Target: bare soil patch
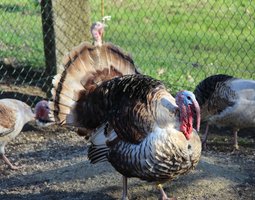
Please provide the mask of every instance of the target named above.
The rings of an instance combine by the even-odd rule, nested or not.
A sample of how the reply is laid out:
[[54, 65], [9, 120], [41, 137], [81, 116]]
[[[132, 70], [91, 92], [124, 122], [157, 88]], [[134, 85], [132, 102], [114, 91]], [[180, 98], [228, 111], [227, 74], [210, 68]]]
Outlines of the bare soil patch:
[[[121, 175], [114, 170], [109, 163], [102, 163], [94, 165], [90, 164], [87, 157], [87, 144], [84, 139], [73, 132], [64, 128], [56, 126], [52, 126], [40, 128], [31, 123], [25, 126], [21, 134], [6, 146], [6, 154], [13, 163], [17, 165], [23, 165], [22, 169], [16, 171], [10, 170], [4, 162], [0, 159], [0, 200], [57, 200], [61, 199], [68, 200], [87, 200], [91, 199], [100, 200], [104, 199], [108, 200], [121, 199], [122, 187]], [[169, 196], [177, 197], [177, 199], [196, 200], [234, 200], [238, 199], [243, 200], [255, 200], [255, 129], [250, 129], [242, 130], [239, 134], [239, 139], [240, 151], [234, 153], [232, 144], [233, 136], [229, 129], [219, 129], [212, 126], [208, 140], [208, 147], [207, 151], [203, 152], [200, 162], [196, 169], [190, 173], [164, 185], [165, 190]], [[24, 101], [33, 106], [36, 102], [46, 97], [46, 93], [36, 87], [25, 86], [16, 86], [12, 84], [1, 83], [0, 86], [1, 93], [0, 98], [16, 98]], [[129, 197], [131, 200], [158, 199], [159, 192], [154, 185], [134, 178], [128, 180], [129, 191]], [[201, 134], [204, 131], [202, 126]]]
[[[0, 159], [0, 200], [18, 200], [29, 199], [27, 200], [70, 199], [78, 200], [85, 199], [104, 199], [112, 200], [121, 198], [122, 188], [121, 175], [116, 172], [109, 163], [102, 163], [94, 165], [90, 164], [87, 158], [87, 145], [84, 139], [73, 132], [60, 127], [54, 126], [43, 128], [38, 128], [33, 123], [25, 126], [22, 133], [13, 141], [6, 146], [6, 151], [7, 155], [15, 164], [24, 166], [21, 170], [15, 171], [11, 170]], [[168, 195], [177, 197], [177, 199], [190, 199], [205, 200], [209, 199], [218, 200], [245, 199], [250, 200], [255, 199], [255, 141], [254, 130], [247, 130], [239, 134], [240, 147], [240, 151], [232, 153], [232, 135], [229, 131], [220, 129], [212, 129], [213, 134], [210, 134], [208, 144], [208, 150], [203, 153], [201, 160], [197, 168], [189, 174], [181, 177], [173, 182], [165, 184], [164, 187]], [[159, 193], [153, 184], [149, 184], [136, 178], [133, 178], [128, 181], [130, 199], [158, 199]]]

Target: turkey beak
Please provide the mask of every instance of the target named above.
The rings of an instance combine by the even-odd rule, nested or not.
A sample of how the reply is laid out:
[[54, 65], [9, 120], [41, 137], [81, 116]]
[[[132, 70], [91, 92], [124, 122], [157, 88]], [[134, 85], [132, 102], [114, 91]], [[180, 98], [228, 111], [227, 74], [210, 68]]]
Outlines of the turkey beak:
[[201, 121], [200, 112], [200, 107], [197, 101], [195, 99], [193, 102], [193, 106], [196, 113], [196, 123], [197, 121], [196, 129], [198, 133], [200, 129], [200, 119]]

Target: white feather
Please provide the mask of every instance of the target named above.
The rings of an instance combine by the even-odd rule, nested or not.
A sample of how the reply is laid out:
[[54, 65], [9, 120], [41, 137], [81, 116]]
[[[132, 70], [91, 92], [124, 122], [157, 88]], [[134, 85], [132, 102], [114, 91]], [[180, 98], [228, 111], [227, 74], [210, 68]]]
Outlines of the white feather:
[[103, 125], [96, 129], [95, 133], [92, 136], [90, 140], [90, 141], [93, 145], [97, 145], [97, 146], [101, 145], [106, 146], [106, 141], [113, 141], [116, 137], [117, 139], [117, 135], [115, 131], [113, 130], [109, 133], [106, 135], [105, 134], [105, 129], [107, 125], [105, 124], [103, 124]]

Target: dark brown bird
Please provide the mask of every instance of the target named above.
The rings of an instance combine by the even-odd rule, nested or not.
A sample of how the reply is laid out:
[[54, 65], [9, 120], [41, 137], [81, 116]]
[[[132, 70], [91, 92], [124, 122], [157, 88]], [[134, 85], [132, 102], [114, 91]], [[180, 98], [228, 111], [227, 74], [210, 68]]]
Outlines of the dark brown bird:
[[123, 175], [123, 194], [122, 199], [127, 199], [127, 177], [137, 177], [143, 180], [156, 183], [161, 191], [162, 199], [168, 199], [160, 184], [168, 181], [188, 172], [196, 166], [199, 160], [201, 152], [201, 142], [196, 130], [193, 129], [193, 115], [195, 111], [197, 115], [197, 129], [199, 129], [200, 121], [200, 113], [198, 104], [193, 93], [186, 91], [182, 91], [177, 94], [176, 99], [168, 92], [163, 84], [159, 81], [147, 76], [138, 74], [131, 57], [115, 46], [106, 43], [99, 47], [92, 45], [84, 44], [72, 51], [65, 65], [65, 69], [62, 73], [55, 76], [53, 83], [54, 88], [52, 89], [53, 99], [51, 106], [56, 121], [63, 125], [73, 126], [78, 128], [78, 133], [85, 136], [91, 143], [89, 149], [88, 156], [92, 163], [104, 161], [109, 161], [115, 169]]
[[255, 127], [255, 80], [250, 80], [235, 78], [231, 76], [227, 75], [220, 74], [208, 77], [199, 83], [194, 92], [201, 108], [201, 116], [202, 120], [207, 121], [207, 125], [206, 130], [204, 134], [202, 143], [204, 148], [206, 148], [206, 142], [208, 135], [209, 125], [213, 124], [219, 126], [228, 127], [232, 128], [234, 135], [234, 148], [237, 149], [239, 148], [237, 138], [237, 134], [240, 128], [244, 128]]

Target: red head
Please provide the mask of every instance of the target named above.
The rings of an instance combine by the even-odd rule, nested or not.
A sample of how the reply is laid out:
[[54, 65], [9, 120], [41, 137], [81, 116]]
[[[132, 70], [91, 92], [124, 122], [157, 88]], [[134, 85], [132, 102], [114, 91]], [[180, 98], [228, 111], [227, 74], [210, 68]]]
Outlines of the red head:
[[96, 22], [92, 24], [91, 29], [91, 33], [95, 43], [95, 45], [102, 45], [102, 37], [104, 32], [104, 28], [106, 25], [100, 22]]
[[41, 100], [43, 101], [39, 101], [36, 105], [35, 107], [35, 111], [36, 119], [38, 119], [40, 121], [50, 121], [49, 116], [50, 111], [49, 104], [46, 100]]
[[193, 130], [193, 117], [195, 111], [197, 118], [197, 123], [196, 130], [199, 131], [200, 125], [200, 108], [195, 96], [192, 92], [183, 90], [177, 93], [176, 98], [176, 103], [178, 106], [180, 110], [180, 129], [188, 140], [190, 139], [191, 134]]

